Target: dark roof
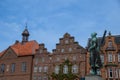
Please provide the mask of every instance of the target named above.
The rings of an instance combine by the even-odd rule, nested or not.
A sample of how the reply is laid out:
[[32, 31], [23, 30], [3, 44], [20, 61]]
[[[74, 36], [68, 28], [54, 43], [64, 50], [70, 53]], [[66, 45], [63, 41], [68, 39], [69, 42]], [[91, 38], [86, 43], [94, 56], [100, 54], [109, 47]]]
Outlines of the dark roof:
[[[116, 44], [120, 44], [120, 35], [113, 35], [111, 36], [115, 37], [115, 42]], [[101, 46], [105, 44], [105, 40], [101, 45], [102, 37], [98, 37], [98, 45]], [[90, 42], [91, 38], [88, 38], [88, 42], [87, 47], [91, 46], [90, 45]], [[108, 37], [107, 35], [106, 37]]]

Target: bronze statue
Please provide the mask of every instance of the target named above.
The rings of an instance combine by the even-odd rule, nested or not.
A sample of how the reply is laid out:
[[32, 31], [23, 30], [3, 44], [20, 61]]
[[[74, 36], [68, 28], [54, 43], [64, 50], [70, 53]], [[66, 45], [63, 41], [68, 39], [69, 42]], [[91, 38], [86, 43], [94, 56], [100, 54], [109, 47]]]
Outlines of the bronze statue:
[[[96, 40], [98, 40], [96, 36], [98, 34], [94, 32], [94, 33], [91, 34], [90, 45], [88, 49], [88, 50], [90, 53], [89, 61], [91, 62], [89, 62], [91, 67], [90, 74], [97, 75], [98, 75], [98, 72], [102, 66], [101, 60], [100, 57], [100, 45], [98, 45], [98, 41]], [[106, 34], [106, 30], [105, 30], [101, 43], [102, 44], [105, 36]]]

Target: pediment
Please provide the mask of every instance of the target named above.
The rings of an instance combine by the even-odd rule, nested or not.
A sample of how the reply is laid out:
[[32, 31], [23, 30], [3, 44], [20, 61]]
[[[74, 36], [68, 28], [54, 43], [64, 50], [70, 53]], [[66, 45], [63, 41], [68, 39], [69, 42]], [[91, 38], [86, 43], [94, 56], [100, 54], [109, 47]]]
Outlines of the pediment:
[[4, 53], [1, 58], [2, 59], [6, 59], [17, 58], [17, 56], [15, 52], [10, 48], [8, 48]]

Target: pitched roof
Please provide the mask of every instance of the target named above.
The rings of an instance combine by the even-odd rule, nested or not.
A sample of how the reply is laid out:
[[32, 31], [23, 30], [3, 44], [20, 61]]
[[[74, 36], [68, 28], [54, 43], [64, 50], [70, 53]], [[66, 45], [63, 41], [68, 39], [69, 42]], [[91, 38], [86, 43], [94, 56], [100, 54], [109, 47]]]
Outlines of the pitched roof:
[[[16, 54], [16, 55], [20, 56], [33, 55], [35, 54], [36, 49], [38, 49], [39, 45], [34, 39], [33, 41], [29, 41], [23, 44], [19, 42], [14, 44], [9, 47], [9, 48], [13, 49], [13, 50]], [[4, 54], [6, 50], [2, 52]], [[0, 55], [2, 55], [1, 53]]]

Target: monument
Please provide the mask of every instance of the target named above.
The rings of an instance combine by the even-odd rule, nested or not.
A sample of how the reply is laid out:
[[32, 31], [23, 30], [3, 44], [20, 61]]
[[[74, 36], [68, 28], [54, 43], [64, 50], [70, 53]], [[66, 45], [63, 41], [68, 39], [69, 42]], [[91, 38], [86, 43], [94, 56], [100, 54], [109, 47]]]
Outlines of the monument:
[[[102, 65], [100, 57], [100, 45], [98, 45], [98, 41], [96, 40], [98, 40], [96, 36], [97, 36], [97, 32], [96, 34], [95, 32], [91, 34], [90, 44], [88, 50], [90, 54], [88, 55], [90, 55], [89, 60], [90, 67], [90, 71], [89, 76], [88, 74], [85, 78], [85, 80], [103, 80], [101, 76], [99, 75], [100, 71], [100, 69], [102, 66]], [[100, 44], [103, 44], [106, 33], [106, 29], [103, 36], [103, 38]]]

